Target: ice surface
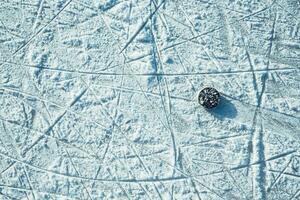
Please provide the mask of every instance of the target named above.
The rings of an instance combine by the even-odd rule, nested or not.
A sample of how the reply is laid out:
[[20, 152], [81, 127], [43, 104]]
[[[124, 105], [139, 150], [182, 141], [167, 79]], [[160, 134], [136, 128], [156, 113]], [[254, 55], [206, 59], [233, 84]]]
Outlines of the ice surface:
[[[123, 199], [229, 199], [270, 199], [275, 200], [300, 199], [300, 73], [300, 0], [292, 0], [134, 0], [0, 0], [0, 199], [94, 199]], [[208, 111], [198, 104], [197, 97], [199, 91], [205, 87], [215, 87], [222, 95], [221, 103], [215, 110]]]

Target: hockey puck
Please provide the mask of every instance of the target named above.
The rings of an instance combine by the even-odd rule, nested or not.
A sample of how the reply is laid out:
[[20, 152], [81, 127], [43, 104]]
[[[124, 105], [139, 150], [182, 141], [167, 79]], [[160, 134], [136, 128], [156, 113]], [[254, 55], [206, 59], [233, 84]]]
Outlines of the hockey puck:
[[220, 100], [220, 93], [215, 89], [211, 87], [207, 87], [203, 89], [202, 89], [199, 94], [198, 99], [199, 104], [206, 108], [207, 109], [211, 109], [215, 107], [219, 104]]

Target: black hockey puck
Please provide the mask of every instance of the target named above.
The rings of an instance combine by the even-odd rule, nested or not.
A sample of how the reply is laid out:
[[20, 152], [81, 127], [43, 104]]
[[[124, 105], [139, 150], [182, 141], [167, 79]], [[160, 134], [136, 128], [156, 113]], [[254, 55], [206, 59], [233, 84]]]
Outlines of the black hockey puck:
[[215, 89], [211, 87], [207, 87], [203, 89], [202, 89], [199, 94], [198, 98], [199, 104], [206, 108], [206, 109], [210, 109], [215, 107], [219, 104], [220, 100], [220, 93]]

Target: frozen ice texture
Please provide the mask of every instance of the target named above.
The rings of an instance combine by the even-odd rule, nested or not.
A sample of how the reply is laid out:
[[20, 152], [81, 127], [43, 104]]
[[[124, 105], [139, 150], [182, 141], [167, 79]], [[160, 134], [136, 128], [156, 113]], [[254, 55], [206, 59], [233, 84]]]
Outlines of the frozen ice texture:
[[[299, 0], [218, 0], [122, 0], [0, 0], [0, 199], [95, 199], [230, 199], [300, 199], [300, 159], [299, 152], [300, 130], [300, 5]], [[217, 88], [223, 98], [216, 110], [209, 112], [199, 105], [197, 99], [198, 91], [205, 86]]]

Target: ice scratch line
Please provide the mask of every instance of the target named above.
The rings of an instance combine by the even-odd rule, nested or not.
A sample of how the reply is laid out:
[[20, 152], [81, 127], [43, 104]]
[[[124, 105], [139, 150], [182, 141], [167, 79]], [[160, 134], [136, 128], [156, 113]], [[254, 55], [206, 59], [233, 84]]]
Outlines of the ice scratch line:
[[137, 31], [133, 34], [129, 40], [121, 50], [120, 53], [122, 53], [130, 44], [142, 30], [146, 25], [148, 22], [154, 15], [163, 4], [165, 0], [163, 0], [155, 10], [149, 15], [139, 27]]

